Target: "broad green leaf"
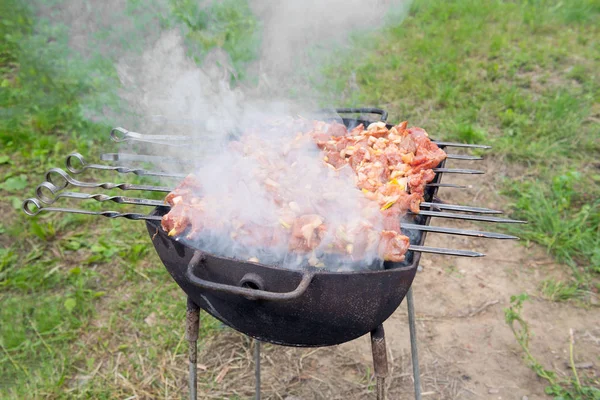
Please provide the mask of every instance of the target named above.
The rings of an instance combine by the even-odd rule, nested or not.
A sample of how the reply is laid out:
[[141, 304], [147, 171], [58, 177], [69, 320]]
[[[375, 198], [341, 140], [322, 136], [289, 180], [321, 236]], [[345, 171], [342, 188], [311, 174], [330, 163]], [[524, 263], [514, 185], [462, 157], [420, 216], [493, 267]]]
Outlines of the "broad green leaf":
[[24, 189], [28, 186], [27, 176], [23, 174], [18, 176], [14, 176], [9, 178], [0, 184], [0, 188], [9, 192], [16, 192], [20, 191]]

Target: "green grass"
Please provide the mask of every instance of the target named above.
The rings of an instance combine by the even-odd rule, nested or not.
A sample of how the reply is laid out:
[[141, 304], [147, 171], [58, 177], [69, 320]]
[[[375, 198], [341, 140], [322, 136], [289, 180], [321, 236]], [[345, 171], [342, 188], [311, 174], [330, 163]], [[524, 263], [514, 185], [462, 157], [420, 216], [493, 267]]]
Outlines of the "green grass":
[[589, 185], [598, 185], [600, 176], [592, 176], [592, 183], [582, 177], [580, 172], [570, 171], [563, 174], [551, 176], [550, 184], [537, 181], [529, 181], [513, 183], [507, 193], [516, 200], [513, 207], [515, 216], [525, 218], [529, 221], [528, 225], [510, 229], [523, 238], [540, 243], [555, 255], [558, 261], [565, 263], [573, 268], [574, 282], [565, 282], [557, 284], [553, 291], [563, 293], [558, 297], [563, 300], [583, 293], [577, 289], [596, 290], [592, 285], [600, 273], [600, 197], [596, 197], [597, 188], [590, 190]]
[[170, 0], [171, 12], [174, 17], [173, 22], [164, 24], [166, 29], [175, 23], [182, 24], [188, 47], [192, 56], [197, 62], [201, 62], [208, 51], [215, 48], [220, 48], [226, 51], [229, 55], [237, 76], [234, 78], [240, 80], [244, 78], [244, 67], [258, 56], [260, 41], [260, 25], [252, 13], [247, 0], [239, 0], [211, 1], [208, 7], [197, 1], [189, 0]]
[[505, 320], [511, 329], [516, 339], [523, 351], [525, 360], [529, 366], [538, 376], [546, 381], [548, 385], [545, 390], [546, 394], [551, 395], [556, 400], [583, 400], [587, 399], [594, 400], [600, 399], [600, 382], [597, 378], [586, 376], [577, 372], [574, 361], [574, 346], [575, 342], [572, 329], [569, 347], [569, 366], [573, 376], [567, 376], [559, 375], [556, 371], [546, 369], [535, 357], [532, 353], [529, 345], [530, 339], [534, 336], [522, 314], [523, 306], [524, 302], [529, 301], [529, 296], [525, 293], [517, 296], [512, 296], [510, 300], [510, 307], [504, 310], [505, 316]]
[[[90, 121], [87, 116], [94, 108], [114, 104], [114, 66], [101, 60], [83, 60], [67, 49], [68, 29], [34, 18], [33, 10], [20, 1], [2, 0], [0, 6], [0, 187], [2, 220], [0, 226], [0, 398], [113, 398], [118, 390], [103, 383], [79, 387], [78, 380], [97, 366], [129, 351], [146, 355], [144, 360], [160, 365], [167, 350], [182, 358], [187, 348], [182, 345], [185, 299], [149, 247], [143, 223], [126, 223], [116, 220], [102, 220], [70, 214], [50, 214], [28, 219], [20, 210], [22, 199], [30, 196], [48, 168], [64, 165], [64, 157], [74, 150], [94, 156], [99, 148], [109, 152], [109, 125]], [[107, 206], [97, 203], [65, 203], [59, 205], [98, 210]], [[123, 374], [141, 374], [140, 360], [131, 360]], [[203, 316], [203, 335], [217, 328], [215, 320]], [[116, 176], [109, 174], [87, 174], [85, 179], [104, 178], [113, 182]], [[152, 312], [158, 321], [151, 326], [145, 321]], [[131, 336], [119, 334], [126, 331], [136, 334]], [[122, 317], [115, 323], [115, 315]]]
[[[326, 72], [325, 102], [333, 102], [342, 92], [345, 105], [376, 104], [388, 109], [391, 115], [424, 127], [435, 137], [459, 141], [492, 144], [494, 156], [510, 163], [517, 172], [514, 179], [505, 179], [505, 190], [512, 202], [513, 216], [528, 220], [530, 224], [511, 228], [522, 238], [542, 244], [561, 261], [571, 266], [578, 291], [599, 291], [600, 177], [597, 161], [600, 155], [600, 2], [587, 0], [568, 1], [495, 1], [455, 0], [449, 1], [415, 0], [405, 22], [381, 33], [357, 40], [359, 57], [342, 57], [343, 62], [332, 65]], [[351, 82], [355, 82], [358, 90], [345, 91]]]
[[[111, 57], [80, 59], [67, 48], [69, 29], [34, 18], [35, 12], [17, 0], [0, 0], [0, 188], [2, 220], [0, 224], [0, 398], [110, 398], [131, 396], [130, 382], [152, 398], [162, 396], [173, 376], [162, 375], [170, 364], [185, 357], [183, 337], [184, 298], [150, 248], [143, 224], [60, 214], [28, 218], [18, 209], [49, 167], [62, 166], [66, 155], [75, 149], [87, 156], [107, 149], [108, 125], [88, 119], [103, 107], [119, 106], [114, 91], [118, 84]], [[382, 106], [395, 118], [409, 119], [437, 136], [455, 140], [492, 143], [495, 155], [521, 172], [505, 182], [505, 191], [513, 203], [514, 216], [531, 221], [517, 232], [523, 238], [543, 245], [574, 272], [571, 281], [546, 280], [539, 290], [549, 299], [561, 301], [598, 291], [600, 219], [600, 181], [598, 175], [600, 99], [599, 1], [535, 1], [415, 0], [405, 23], [356, 41], [356, 53], [325, 69], [327, 80], [321, 81], [326, 105]], [[257, 53], [261, 25], [251, 17], [246, 2], [234, 0], [213, 3], [210, 14], [191, 1], [171, 0], [160, 22], [164, 28], [177, 27], [184, 32], [190, 55], [200, 61], [208, 50], [220, 45], [230, 53], [240, 80], [245, 66]], [[128, 1], [133, 28], [148, 25], [153, 13], [144, 13], [147, 2]], [[213, 319], [203, 318], [203, 335], [221, 328]], [[107, 205], [66, 202], [62, 203], [97, 211]], [[114, 175], [97, 173], [91, 177], [115, 181]], [[115, 40], [114, 33], [101, 32], [100, 39]], [[146, 384], [147, 376], [161, 377]], [[123, 378], [114, 378], [117, 369]]]

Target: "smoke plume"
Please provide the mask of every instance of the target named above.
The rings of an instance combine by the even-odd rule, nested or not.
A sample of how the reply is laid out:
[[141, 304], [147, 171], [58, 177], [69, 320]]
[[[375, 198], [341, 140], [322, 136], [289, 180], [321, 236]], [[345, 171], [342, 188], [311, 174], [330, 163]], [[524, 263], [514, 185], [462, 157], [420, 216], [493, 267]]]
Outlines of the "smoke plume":
[[[240, 77], [240, 64], [232, 60], [232, 49], [226, 40], [194, 57], [189, 41], [198, 36], [194, 23], [174, 23], [167, 29], [160, 25], [180, 2], [176, 1], [154, 1], [141, 13], [128, 13], [129, 2], [122, 0], [110, 0], [105, 2], [82, 5], [79, 1], [66, 1], [60, 10], [50, 9], [49, 13], [72, 26], [72, 46], [90, 58], [91, 50], [86, 46], [99, 31], [107, 32], [96, 48], [103, 56], [113, 60], [120, 85], [118, 92], [127, 113], [108, 113], [113, 123], [144, 134], [184, 135], [189, 137], [189, 145], [183, 147], [134, 144], [122, 151], [170, 157], [186, 162], [157, 164], [156, 168], [167, 171], [193, 173], [202, 185], [206, 203], [203, 217], [208, 221], [224, 221], [226, 226], [209, 230], [200, 235], [196, 244], [206, 251], [230, 257], [252, 257], [264, 262], [296, 267], [307, 261], [290, 254], [286, 243], [263, 245], [238, 240], [236, 230], [252, 235], [252, 230], [244, 230], [243, 226], [270, 227], [281, 224], [282, 206], [265, 193], [265, 179], [286, 188], [286, 198], [297, 217], [304, 214], [319, 214], [328, 226], [352, 226], [368, 220], [371, 226], [381, 230], [381, 218], [365, 205], [364, 197], [356, 187], [352, 175], [343, 171], [334, 174], [323, 165], [322, 156], [314, 143], [304, 143], [296, 148], [296, 166], [276, 169], [277, 164], [287, 162], [286, 146], [292, 145], [297, 130], [269, 128], [264, 122], [310, 116], [317, 108], [320, 95], [314, 90], [314, 81], [332, 54], [342, 54], [348, 48], [351, 34], [367, 34], [390, 21], [398, 23], [406, 13], [408, 0], [249, 0], [250, 18], [255, 19], [260, 43], [255, 59], [243, 62], [244, 78]], [[222, 18], [223, 10], [230, 6], [234, 12], [243, 1], [199, 1], [195, 11], [208, 29]], [[357, 260], [328, 260], [327, 267], [335, 270], [351, 268]], [[254, 148], [245, 152], [232, 151], [230, 145], [232, 137]], [[255, 141], [245, 141], [238, 136], [252, 126]], [[367, 265], [378, 257], [373, 249], [362, 261]], [[269, 158], [267, 169], [260, 161], [263, 156]], [[331, 242], [331, 238], [324, 237], [323, 246]]]

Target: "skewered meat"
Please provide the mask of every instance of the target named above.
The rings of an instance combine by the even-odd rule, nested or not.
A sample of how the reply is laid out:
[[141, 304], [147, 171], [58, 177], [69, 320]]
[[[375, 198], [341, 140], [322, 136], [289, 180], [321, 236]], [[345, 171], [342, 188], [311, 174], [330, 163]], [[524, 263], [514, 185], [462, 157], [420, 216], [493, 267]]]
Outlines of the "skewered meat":
[[385, 255], [387, 261], [399, 262], [404, 260], [405, 256], [404, 256], [407, 251], [410, 244], [409, 238], [394, 231], [383, 230], [381, 234], [379, 245], [379, 253]]
[[[258, 196], [279, 210], [272, 217], [259, 222], [248, 220], [242, 216], [225, 220], [217, 213], [205, 212], [218, 207], [224, 200], [203, 192], [203, 185], [192, 175], [185, 178], [177, 188], [166, 197], [166, 201], [171, 207], [171, 211], [163, 217], [162, 226], [172, 236], [186, 235], [187, 239], [197, 239], [212, 235], [226, 235], [237, 245], [263, 249], [278, 248], [307, 257], [310, 265], [321, 265], [317, 255], [330, 253], [359, 260], [370, 252], [376, 252], [381, 259], [398, 262], [403, 261], [409, 246], [409, 238], [400, 233], [400, 219], [409, 210], [417, 214], [427, 184], [435, 178], [434, 168], [447, 156], [429, 137], [422, 128], [407, 128], [407, 121], [388, 129], [384, 122], [371, 123], [366, 129], [362, 124], [349, 131], [343, 124], [318, 121], [280, 121], [267, 127], [252, 128], [237, 141], [229, 143], [228, 149], [239, 156], [234, 159], [252, 160], [254, 178], [247, 188], [249, 196]], [[361, 215], [344, 217], [343, 221], [335, 221], [328, 212], [336, 201], [343, 201], [331, 186], [335, 181], [299, 183], [302, 172], [297, 168], [321, 168], [321, 174], [339, 179], [351, 179], [363, 195], [359, 195]], [[286, 129], [296, 133], [283, 141], [269, 142], [257, 129], [271, 130]], [[306, 159], [307, 148], [321, 149], [322, 165]], [[319, 198], [308, 196], [316, 191], [320, 194]]]

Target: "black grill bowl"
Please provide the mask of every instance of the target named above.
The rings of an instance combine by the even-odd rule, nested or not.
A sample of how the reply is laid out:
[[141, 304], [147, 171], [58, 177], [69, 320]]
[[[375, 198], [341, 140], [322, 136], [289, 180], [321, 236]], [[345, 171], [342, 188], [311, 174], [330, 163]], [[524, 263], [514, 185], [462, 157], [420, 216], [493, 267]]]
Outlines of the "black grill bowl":
[[[413, 281], [421, 254], [409, 251], [403, 263], [384, 263], [384, 270], [355, 272], [330, 272], [321, 269], [317, 271], [304, 292], [295, 298], [284, 300], [255, 299], [249, 296], [197, 286], [192, 280], [200, 279], [211, 284], [220, 284], [235, 288], [243, 287], [244, 282], [250, 276], [252, 282], [258, 282], [261, 290], [271, 293], [284, 293], [294, 291], [300, 283], [306, 271], [295, 271], [272, 266], [203, 254], [189, 243], [184, 243], [168, 236], [157, 221], [146, 221], [148, 231], [159, 257], [175, 281], [194, 302], [211, 315], [237, 331], [262, 341], [286, 346], [317, 347], [340, 344], [354, 339], [370, 332], [384, 322], [402, 302]], [[410, 236], [412, 245], [423, 245], [426, 235], [423, 231]], [[437, 191], [437, 187], [429, 187], [425, 194], [425, 201], [431, 201]], [[428, 224], [430, 218], [416, 215], [411, 223]], [[359, 123], [368, 121], [344, 119], [344, 123], [351, 128]], [[195, 264], [191, 269], [195, 278], [188, 275], [188, 266], [196, 253]], [[155, 215], [164, 215], [169, 209], [159, 206], [154, 212]], [[442, 174], [437, 174], [434, 182], [439, 182]]]
[[[270, 300], [252, 299], [241, 295], [202, 289], [193, 284], [186, 274], [189, 263], [197, 250], [168, 236], [157, 221], [147, 221], [148, 230], [159, 257], [175, 281], [198, 306], [233, 329], [262, 341], [283, 345], [306, 347], [335, 345], [349, 341], [368, 333], [386, 320], [401, 303], [414, 279], [419, 256], [414, 256], [412, 265], [378, 271], [356, 272], [343, 273], [322, 271], [317, 272], [304, 293], [295, 299], [285, 300]], [[281, 293], [294, 291], [302, 279], [302, 272], [215, 256], [206, 254], [201, 268], [195, 268], [194, 274], [203, 280], [234, 286], [241, 286], [242, 279], [252, 273], [262, 284], [262, 290]], [[161, 215], [165, 211], [157, 210]]]

